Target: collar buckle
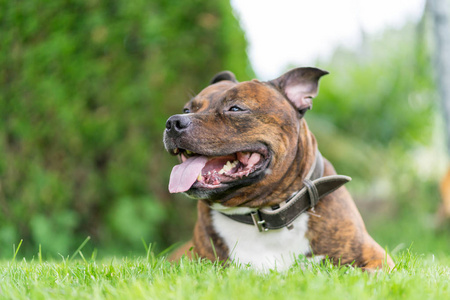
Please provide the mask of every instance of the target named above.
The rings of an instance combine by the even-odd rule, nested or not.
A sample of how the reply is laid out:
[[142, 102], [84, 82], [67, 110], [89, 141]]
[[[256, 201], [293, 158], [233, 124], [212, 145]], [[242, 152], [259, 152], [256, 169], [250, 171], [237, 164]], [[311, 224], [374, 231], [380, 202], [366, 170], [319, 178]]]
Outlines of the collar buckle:
[[259, 211], [253, 211], [255, 212], [251, 212], [250, 214], [254, 224], [258, 229], [259, 232], [268, 231], [269, 229], [265, 227], [265, 220], [261, 219], [261, 217], [259, 213]]

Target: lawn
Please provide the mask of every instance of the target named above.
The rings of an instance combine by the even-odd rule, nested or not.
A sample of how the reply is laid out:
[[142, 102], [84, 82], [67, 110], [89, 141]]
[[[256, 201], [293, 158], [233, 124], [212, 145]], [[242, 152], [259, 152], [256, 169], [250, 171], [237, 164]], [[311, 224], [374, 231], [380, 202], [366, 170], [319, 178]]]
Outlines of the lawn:
[[285, 272], [272, 271], [264, 274], [259, 273], [246, 266], [231, 264], [226, 267], [206, 261], [195, 261], [183, 260], [175, 264], [169, 263], [164, 257], [164, 252], [157, 255], [152, 251], [156, 248], [144, 244], [141, 254], [125, 256], [102, 256], [103, 249], [91, 251], [86, 249], [90, 242], [88, 238], [70, 255], [62, 255], [58, 258], [46, 258], [44, 249], [39, 249], [35, 256], [21, 255], [25, 250], [20, 243], [14, 247], [10, 258], [4, 258], [0, 262], [0, 299], [182, 299], [331, 299], [450, 299], [450, 235], [447, 227], [437, 230], [426, 226], [428, 218], [409, 213], [398, 220], [378, 219], [368, 220], [369, 231], [382, 245], [387, 247], [396, 264], [395, 269], [391, 272], [364, 273], [360, 270], [345, 266], [337, 267], [327, 263], [311, 263], [299, 257], [297, 265]]
[[39, 257], [30, 261], [4, 261], [0, 263], [0, 298], [10, 299], [118, 299], [267, 299], [420, 299], [450, 299], [450, 261], [447, 257], [436, 258], [431, 255], [414, 255], [408, 248], [394, 255], [397, 269], [392, 272], [365, 273], [360, 270], [349, 267], [335, 267], [328, 263], [314, 264], [299, 260], [297, 265], [286, 272], [281, 273], [274, 271], [264, 274], [259, 273], [244, 266], [231, 265], [227, 268], [205, 261], [193, 261], [183, 260], [176, 264], [169, 263], [162, 257], [157, 257], [149, 251], [147, 257], [99, 259], [85, 258], [82, 254], [73, 259], [62, 258], [58, 261], [41, 261]]

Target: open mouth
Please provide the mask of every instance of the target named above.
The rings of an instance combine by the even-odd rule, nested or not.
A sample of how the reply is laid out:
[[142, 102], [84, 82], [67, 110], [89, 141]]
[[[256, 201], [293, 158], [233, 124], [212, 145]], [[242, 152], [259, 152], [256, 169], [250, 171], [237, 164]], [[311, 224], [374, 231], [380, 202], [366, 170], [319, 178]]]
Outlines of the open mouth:
[[192, 187], [207, 189], [213, 189], [235, 182], [244, 178], [249, 178], [259, 174], [268, 166], [268, 160], [262, 153], [258, 152], [244, 151], [222, 156], [206, 156], [195, 153], [188, 150], [176, 148], [171, 152], [178, 155], [182, 163], [174, 167], [170, 176], [169, 191], [173, 193], [183, 192], [187, 191]]

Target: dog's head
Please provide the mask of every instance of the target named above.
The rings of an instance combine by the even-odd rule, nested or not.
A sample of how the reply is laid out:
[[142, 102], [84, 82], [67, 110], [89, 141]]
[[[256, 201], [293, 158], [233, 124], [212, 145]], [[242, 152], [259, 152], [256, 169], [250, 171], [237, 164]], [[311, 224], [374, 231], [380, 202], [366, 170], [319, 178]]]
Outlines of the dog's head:
[[298, 155], [304, 114], [312, 105], [312, 98], [317, 95], [319, 78], [328, 72], [315, 68], [297, 68], [272, 81], [262, 82], [255, 80], [239, 83], [231, 72], [226, 71], [218, 74], [211, 80], [211, 84], [186, 104], [182, 114], [173, 115], [167, 120], [164, 136], [164, 144], [167, 151], [174, 155], [178, 155], [181, 162], [172, 171], [169, 187], [170, 193], [185, 192], [192, 197], [212, 201], [218, 201], [225, 205], [242, 205], [242, 201], [228, 201], [236, 197], [245, 198], [247, 202], [271, 189], [285, 179], [286, 173]]

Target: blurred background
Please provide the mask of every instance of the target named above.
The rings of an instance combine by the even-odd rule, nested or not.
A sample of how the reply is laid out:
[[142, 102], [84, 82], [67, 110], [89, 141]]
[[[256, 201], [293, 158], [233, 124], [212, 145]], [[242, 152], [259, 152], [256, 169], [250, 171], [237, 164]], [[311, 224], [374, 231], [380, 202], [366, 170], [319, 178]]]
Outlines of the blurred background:
[[98, 256], [123, 255], [136, 256], [145, 254], [143, 242], [155, 244], [158, 251], [190, 238], [196, 216], [195, 201], [182, 195], [170, 195], [167, 188], [170, 171], [177, 160], [164, 152], [162, 137], [166, 119], [171, 115], [182, 111], [183, 104], [207, 85], [214, 74], [225, 69], [233, 71], [241, 82], [256, 77], [265, 80], [274, 79], [293, 66], [317, 66], [331, 72], [321, 80], [320, 92], [306, 118], [319, 143], [320, 150], [334, 165], [338, 173], [354, 177], [347, 186], [353, 195], [370, 232], [377, 241], [393, 253], [412, 247], [415, 252], [439, 256], [450, 252], [450, 226], [440, 191], [441, 181], [447, 170], [445, 106], [442, 98], [440, 36], [436, 34], [443, 9], [436, 9], [439, 0], [399, 1], [396, 6], [390, 1], [345, 1], [338, 5], [331, 0], [310, 1], [200, 0], [187, 1], [149, 0], [120, 1], [116, 0], [8, 1], [2, 0], [0, 8], [0, 260], [13, 257], [13, 248], [23, 239], [19, 256], [36, 257], [40, 246], [44, 257], [51, 258], [70, 255], [89, 236], [92, 240], [82, 249], [86, 257], [95, 250]]

